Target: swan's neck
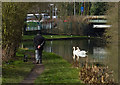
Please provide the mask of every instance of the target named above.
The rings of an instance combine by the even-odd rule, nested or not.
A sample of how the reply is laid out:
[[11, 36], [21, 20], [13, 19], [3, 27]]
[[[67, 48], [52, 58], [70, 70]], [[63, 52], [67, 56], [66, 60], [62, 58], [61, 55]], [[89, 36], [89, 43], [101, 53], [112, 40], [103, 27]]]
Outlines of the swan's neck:
[[75, 48], [73, 48], [73, 51], [75, 51]]
[[81, 49], [77, 48], [78, 51], [81, 51], [79, 50]]

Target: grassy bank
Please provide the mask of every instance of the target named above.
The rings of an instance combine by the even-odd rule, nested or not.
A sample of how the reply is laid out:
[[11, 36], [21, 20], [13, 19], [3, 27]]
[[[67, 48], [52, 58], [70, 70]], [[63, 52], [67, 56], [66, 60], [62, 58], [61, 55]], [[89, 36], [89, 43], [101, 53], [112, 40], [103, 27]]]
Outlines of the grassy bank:
[[[46, 38], [44, 39], [53, 39], [66, 38], [88, 38], [88, 36], [78, 36], [72, 35], [74, 36], [66, 35], [44, 35], [42, 36]], [[36, 36], [34, 35], [24, 35], [23, 38], [23, 40], [34, 40], [32, 39]], [[92, 38], [92, 37], [91, 36], [91, 38]]]
[[45, 70], [35, 81], [36, 85], [38, 83], [81, 83], [81, 81], [79, 79], [79, 73], [80, 69], [73, 68], [72, 65], [65, 60], [63, 58], [52, 53], [46, 53], [46, 51], [43, 55], [43, 63], [45, 66]]
[[[7, 62], [3, 62], [2, 69], [2, 80], [3, 84], [8, 83], [17, 83], [21, 82], [24, 78], [24, 77], [28, 75], [28, 74], [34, 66], [34, 64], [30, 61], [28, 60], [28, 62], [23, 62], [23, 57], [24, 55], [23, 54], [27, 53], [28, 51], [28, 53], [32, 51], [28, 50], [27, 51], [22, 49], [19, 49], [16, 55], [17, 56], [13, 58], [6, 63]], [[30, 60], [31, 56], [29, 54], [28, 57]]]
[[[44, 71], [35, 81], [36, 84], [43, 83], [81, 83], [80, 79], [79, 78], [79, 73], [80, 69], [73, 68], [72, 65], [65, 60], [61, 57], [52, 53], [43, 52], [43, 64], [45, 65], [45, 69]], [[34, 66], [34, 65], [30, 59], [31, 59], [31, 52], [32, 54], [33, 50], [24, 50], [19, 49], [17, 53], [17, 56], [10, 60], [6, 63], [7, 62], [3, 62], [3, 67], [2, 67], [3, 69], [2, 74], [3, 74], [2, 78], [3, 84], [10, 83], [20, 83], [28, 74]], [[24, 54], [28, 55], [29, 60], [27, 61], [29, 62], [23, 62], [23, 58]]]

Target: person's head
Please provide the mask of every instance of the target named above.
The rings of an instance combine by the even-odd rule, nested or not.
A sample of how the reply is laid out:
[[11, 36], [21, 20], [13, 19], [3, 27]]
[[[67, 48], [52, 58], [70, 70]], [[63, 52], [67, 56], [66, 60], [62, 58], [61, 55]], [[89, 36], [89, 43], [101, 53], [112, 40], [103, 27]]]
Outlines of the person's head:
[[38, 31], [37, 35], [41, 35], [41, 31]]

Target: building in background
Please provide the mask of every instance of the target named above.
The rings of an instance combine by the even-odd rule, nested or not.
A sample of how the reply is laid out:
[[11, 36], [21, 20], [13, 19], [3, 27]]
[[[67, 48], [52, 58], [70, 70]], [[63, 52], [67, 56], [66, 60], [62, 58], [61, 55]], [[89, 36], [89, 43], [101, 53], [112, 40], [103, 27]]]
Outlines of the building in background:
[[52, 9], [48, 10], [50, 13], [51, 14], [46, 13], [42, 13], [38, 14], [39, 13], [33, 14], [27, 14], [27, 19], [26, 24], [27, 22], [27, 27], [24, 29], [27, 31], [31, 31], [45, 29], [52, 29], [55, 25], [54, 26], [55, 23], [54, 22], [57, 18], [57, 9], [55, 5], [54, 9], [52, 6]]

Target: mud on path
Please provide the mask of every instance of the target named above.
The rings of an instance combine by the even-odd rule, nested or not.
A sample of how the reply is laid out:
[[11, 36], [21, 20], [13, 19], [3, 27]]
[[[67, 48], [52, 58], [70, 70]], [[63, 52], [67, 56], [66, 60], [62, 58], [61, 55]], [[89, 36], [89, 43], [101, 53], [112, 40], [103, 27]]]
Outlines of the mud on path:
[[27, 84], [30, 85], [34, 85], [34, 82], [37, 77], [41, 75], [40, 74], [44, 71], [44, 65], [42, 64], [36, 64], [35, 61], [34, 54], [31, 54], [32, 58], [29, 60], [32, 62], [34, 62], [32, 63], [36, 65], [34, 67], [31, 71], [24, 79], [19, 85], [23, 85]]

